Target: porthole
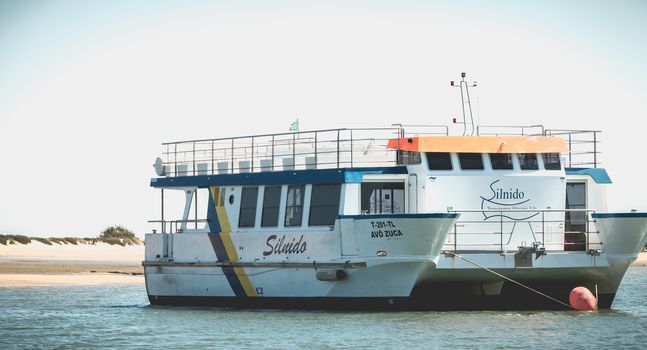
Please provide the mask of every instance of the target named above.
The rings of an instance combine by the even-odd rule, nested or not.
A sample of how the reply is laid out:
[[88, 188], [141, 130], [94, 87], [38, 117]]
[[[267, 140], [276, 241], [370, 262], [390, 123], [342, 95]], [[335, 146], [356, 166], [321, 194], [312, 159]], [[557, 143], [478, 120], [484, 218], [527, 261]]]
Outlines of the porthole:
[[233, 204], [234, 202], [234, 195], [230, 195], [228, 200], [229, 202], [229, 204]]

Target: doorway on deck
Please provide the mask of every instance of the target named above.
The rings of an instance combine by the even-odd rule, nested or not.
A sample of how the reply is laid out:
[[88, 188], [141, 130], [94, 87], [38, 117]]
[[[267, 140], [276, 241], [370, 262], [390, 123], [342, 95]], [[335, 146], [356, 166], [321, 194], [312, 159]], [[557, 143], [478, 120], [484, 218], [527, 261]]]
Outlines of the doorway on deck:
[[[586, 251], [587, 216], [587, 212], [583, 211], [567, 211], [565, 214], [565, 224], [564, 251]], [[566, 200], [565, 209], [586, 209], [586, 182], [574, 182], [566, 184]]]

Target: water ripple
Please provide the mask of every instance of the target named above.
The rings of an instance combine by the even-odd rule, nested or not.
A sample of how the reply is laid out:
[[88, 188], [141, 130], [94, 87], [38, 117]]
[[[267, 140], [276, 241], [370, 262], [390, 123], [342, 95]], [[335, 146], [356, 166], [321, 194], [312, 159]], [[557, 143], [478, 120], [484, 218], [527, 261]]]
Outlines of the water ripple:
[[647, 333], [647, 269], [632, 268], [628, 272], [617, 296], [614, 309], [591, 313], [562, 311], [498, 312], [337, 312], [281, 310], [237, 310], [225, 308], [171, 307], [149, 306], [144, 285], [109, 286], [79, 286], [0, 289], [0, 349], [49, 348], [72, 349], [119, 348], [148, 349], [152, 347], [191, 348], [213, 347], [222, 348], [311, 349], [363, 349], [495, 348], [510, 349], [584, 347], [639, 347]]

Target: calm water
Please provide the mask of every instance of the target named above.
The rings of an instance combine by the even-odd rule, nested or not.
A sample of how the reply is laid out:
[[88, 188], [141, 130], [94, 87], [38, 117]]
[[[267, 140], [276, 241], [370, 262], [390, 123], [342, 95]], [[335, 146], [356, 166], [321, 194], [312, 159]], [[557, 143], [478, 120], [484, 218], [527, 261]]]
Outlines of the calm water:
[[457, 348], [563, 348], [571, 346], [597, 348], [620, 346], [627, 348], [644, 348], [647, 340], [647, 268], [631, 268], [626, 275], [612, 310], [594, 313], [556, 312], [410, 312], [403, 313], [280, 311], [245, 311], [199, 308], [153, 307], [148, 305], [144, 286], [97, 286], [0, 288], [0, 349], [27, 348], [205, 348], [273, 348], [277, 349], [300, 348]]

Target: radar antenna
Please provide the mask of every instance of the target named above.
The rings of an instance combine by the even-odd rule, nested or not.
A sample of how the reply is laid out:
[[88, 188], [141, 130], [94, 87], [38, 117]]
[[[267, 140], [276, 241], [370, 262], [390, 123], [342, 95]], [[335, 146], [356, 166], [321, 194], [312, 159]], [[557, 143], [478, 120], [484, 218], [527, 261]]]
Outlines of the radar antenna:
[[470, 85], [465, 81], [466, 73], [462, 72], [461, 75], [461, 80], [457, 86], [454, 81], [449, 82], [452, 87], [456, 87], [460, 88], [461, 93], [462, 107], [462, 112], [463, 118], [461, 122], [463, 125], [463, 136], [467, 135], [467, 130], [466, 113], [465, 106], [467, 103], [470, 120], [471, 127], [470, 136], [473, 136], [475, 131], [474, 119], [473, 117], [470, 97], [469, 92], [469, 88], [478, 86], [476, 80]]

